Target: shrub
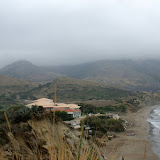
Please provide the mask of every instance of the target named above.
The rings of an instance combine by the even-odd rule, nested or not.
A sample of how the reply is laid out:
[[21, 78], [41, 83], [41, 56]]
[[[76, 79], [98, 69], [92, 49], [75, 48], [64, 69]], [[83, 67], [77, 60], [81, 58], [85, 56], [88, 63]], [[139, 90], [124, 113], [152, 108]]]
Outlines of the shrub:
[[108, 125], [111, 131], [120, 132], [124, 131], [124, 128], [122, 122], [119, 120], [112, 119], [108, 119], [107, 121], [107, 125]]
[[14, 113], [13, 117], [13, 121], [14, 123], [25, 122], [32, 118], [31, 110], [30, 109], [26, 107], [22, 107], [22, 108]]
[[2, 145], [2, 146], [8, 143], [9, 143], [9, 139], [4, 129], [5, 128], [0, 128], [0, 145]]
[[[101, 122], [100, 118], [99, 118], [95, 116], [89, 116], [91, 117], [86, 117], [83, 122], [85, 126], [86, 125], [91, 127], [91, 129], [96, 130], [101, 127]], [[82, 123], [81, 124], [82, 126]]]
[[41, 106], [32, 106], [31, 111], [31, 112], [35, 114], [39, 114], [44, 112], [44, 108]]
[[2, 124], [6, 122], [4, 114], [5, 113], [0, 111], [0, 124]]
[[100, 113], [105, 114], [103, 113], [110, 112], [126, 112], [126, 106], [122, 105], [118, 106], [111, 106], [97, 107], [93, 105], [89, 104], [81, 103], [77, 104], [81, 106], [81, 110], [83, 114], [94, 113], [92, 114]]
[[66, 114], [68, 113], [64, 111], [60, 112], [62, 111], [56, 111], [55, 113], [56, 119], [59, 118], [63, 120], [63, 121], [72, 120], [73, 118], [73, 116], [69, 114]]
[[88, 126], [94, 131], [100, 131], [104, 133], [108, 132], [106, 131], [111, 131], [120, 132], [124, 131], [124, 128], [121, 121], [120, 120], [110, 119], [105, 118], [107, 117], [102, 118], [94, 116], [90, 116], [92, 117], [87, 117], [82, 121], [81, 122], [81, 127], [83, 124]]

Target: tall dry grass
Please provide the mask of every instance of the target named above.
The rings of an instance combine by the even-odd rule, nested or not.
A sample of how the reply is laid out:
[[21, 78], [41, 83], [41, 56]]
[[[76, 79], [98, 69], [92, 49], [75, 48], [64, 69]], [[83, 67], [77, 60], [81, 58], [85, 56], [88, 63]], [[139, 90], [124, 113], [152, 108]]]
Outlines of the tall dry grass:
[[[53, 112], [53, 120], [52, 127], [49, 126], [48, 130], [50, 130], [51, 134], [47, 134], [49, 135], [49, 139], [47, 143], [48, 149], [47, 147], [48, 153], [48, 154], [43, 155], [43, 150], [37, 146], [39, 145], [35, 143], [35, 145], [32, 150], [33, 154], [32, 158], [35, 160], [100, 160], [101, 158], [102, 151], [101, 150], [102, 146], [101, 142], [102, 142], [104, 138], [107, 138], [107, 136], [102, 137], [100, 140], [99, 144], [97, 145], [95, 140], [96, 138], [95, 136], [94, 140], [92, 136], [91, 140], [87, 140], [88, 134], [87, 132], [87, 136], [84, 136], [84, 125], [82, 128], [80, 136], [78, 140], [78, 143], [75, 143], [73, 139], [72, 141], [73, 142], [69, 144], [59, 129], [59, 125], [55, 123], [55, 115]], [[26, 160], [27, 158], [25, 155], [21, 154], [19, 150], [18, 151], [15, 143], [13, 139], [12, 141], [13, 149], [13, 156], [15, 160]], [[111, 153], [108, 157], [109, 157], [109, 160], [118, 160], [116, 155], [116, 151], [114, 147]], [[10, 124], [6, 114], [4, 113], [9, 131], [11, 133], [12, 133]]]
[[[43, 151], [42, 149], [38, 147], [38, 143], [35, 143], [35, 146], [33, 146], [32, 151], [33, 151], [31, 160], [100, 160], [101, 158], [102, 152], [101, 148], [103, 147], [102, 143], [104, 139], [107, 139], [107, 135], [104, 135], [99, 141], [98, 146], [96, 143], [96, 137], [93, 139], [92, 137], [90, 141], [87, 140], [88, 133], [87, 131], [87, 136], [85, 136], [84, 131], [84, 127], [82, 127], [81, 134], [79, 138], [79, 142], [75, 145], [74, 141], [70, 144], [68, 144], [68, 143], [64, 136], [59, 129], [59, 128], [55, 121], [55, 116], [53, 112], [53, 120], [52, 127], [48, 128], [51, 132], [48, 143], [48, 154], [43, 155]], [[13, 135], [12, 133], [11, 126], [7, 117], [6, 113], [4, 111], [4, 115], [7, 123], [8, 130], [8, 134], [12, 139], [11, 138], [11, 143], [13, 148], [12, 151], [12, 155], [10, 159], [19, 160], [29, 160], [27, 156], [20, 153], [20, 151], [17, 146], [16, 139]], [[124, 146], [122, 146], [122, 152], [120, 156], [118, 155], [116, 151], [116, 147], [119, 142], [115, 140], [115, 145], [113, 145], [113, 147], [110, 153], [107, 157], [107, 160], [119, 160], [122, 155]], [[142, 159], [146, 160], [146, 143], [145, 141], [144, 152], [144, 157], [142, 157]], [[7, 159], [3, 158], [1, 152], [0, 154], [0, 160], [5, 160]]]

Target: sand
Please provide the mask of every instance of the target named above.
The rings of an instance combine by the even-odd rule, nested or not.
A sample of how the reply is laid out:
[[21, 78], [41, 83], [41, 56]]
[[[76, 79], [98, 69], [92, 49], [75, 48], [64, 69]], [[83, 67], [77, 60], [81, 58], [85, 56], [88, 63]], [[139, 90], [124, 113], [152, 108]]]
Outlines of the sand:
[[[104, 147], [102, 152], [103, 152], [104, 157], [108, 160], [120, 160], [121, 155], [122, 156], [126, 159], [124, 160], [160, 160], [160, 158], [154, 154], [153, 150], [152, 149], [152, 145], [151, 141], [147, 138], [149, 135], [149, 123], [147, 122], [147, 118], [149, 118], [150, 111], [157, 107], [155, 106], [151, 106], [153, 107], [145, 107], [139, 110], [138, 112], [134, 113], [130, 113], [124, 116], [121, 117], [125, 119], [129, 122], [129, 126], [128, 126], [126, 131], [122, 133], [117, 134], [117, 137], [106, 143], [108, 144]], [[135, 136], [127, 136], [128, 133], [132, 133], [133, 131], [135, 134]], [[132, 126], [131, 124], [132, 122]]]

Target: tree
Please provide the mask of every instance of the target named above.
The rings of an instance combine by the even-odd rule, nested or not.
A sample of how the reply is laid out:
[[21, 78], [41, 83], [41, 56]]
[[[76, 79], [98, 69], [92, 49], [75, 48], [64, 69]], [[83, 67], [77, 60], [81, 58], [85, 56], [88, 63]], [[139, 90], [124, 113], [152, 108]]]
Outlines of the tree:
[[62, 111], [55, 111], [55, 114], [56, 118], [59, 118], [63, 120], [63, 121], [68, 120], [72, 120], [73, 118], [73, 116], [68, 114], [68, 113], [64, 111], [60, 112]]

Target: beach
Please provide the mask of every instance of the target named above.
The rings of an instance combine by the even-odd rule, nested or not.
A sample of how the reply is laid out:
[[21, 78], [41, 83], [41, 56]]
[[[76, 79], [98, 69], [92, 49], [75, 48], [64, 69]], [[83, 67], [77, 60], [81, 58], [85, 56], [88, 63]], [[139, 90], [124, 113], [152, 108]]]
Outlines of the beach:
[[[149, 139], [150, 133], [149, 135], [150, 129], [150, 125], [147, 121], [147, 120], [150, 116], [151, 111], [157, 107], [157, 106], [147, 106], [134, 113], [130, 113], [121, 117], [126, 120], [127, 120], [129, 124], [125, 132], [116, 134], [116, 138], [115, 138], [107, 143], [105, 147], [104, 146], [102, 152], [105, 158], [105, 159], [112, 160], [118, 160], [123, 156], [125, 160], [160, 160], [160, 159], [153, 151], [152, 141]], [[135, 136], [128, 136], [128, 133], [135, 133]]]

